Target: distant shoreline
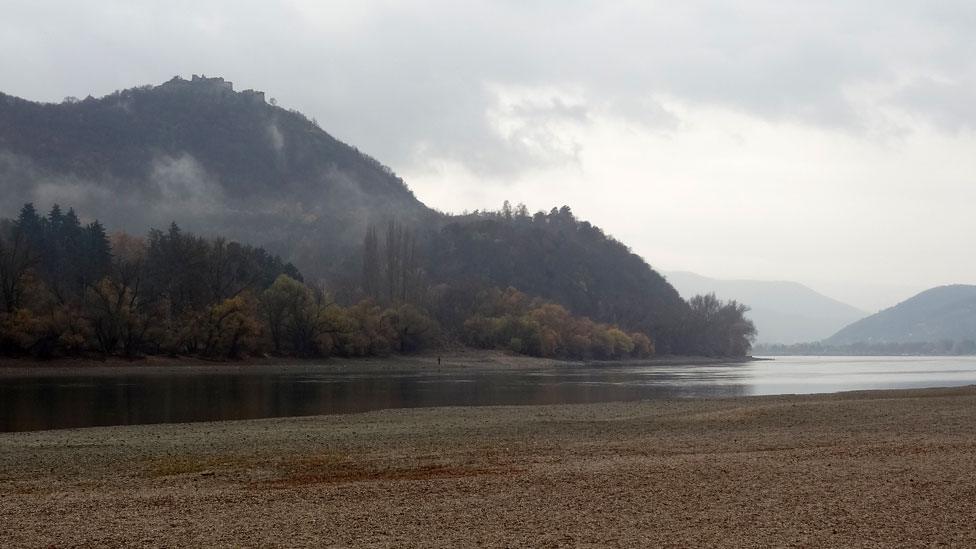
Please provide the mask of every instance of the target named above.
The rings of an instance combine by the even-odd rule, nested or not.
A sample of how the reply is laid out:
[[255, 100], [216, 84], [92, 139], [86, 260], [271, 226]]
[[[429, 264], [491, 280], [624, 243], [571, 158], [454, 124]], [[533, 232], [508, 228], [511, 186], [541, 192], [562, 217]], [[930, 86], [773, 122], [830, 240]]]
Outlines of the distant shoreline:
[[699, 365], [739, 363], [772, 359], [755, 357], [723, 358], [668, 355], [643, 359], [604, 361], [562, 360], [515, 355], [499, 351], [470, 350], [462, 351], [453, 350], [445, 354], [393, 355], [386, 357], [354, 358], [314, 358], [257, 357], [233, 361], [210, 361], [194, 357], [153, 356], [130, 360], [118, 357], [109, 357], [104, 360], [89, 358], [63, 358], [51, 360], [41, 360], [26, 358], [0, 358], [0, 377], [55, 376], [84, 375], [88, 376], [115, 375], [127, 373], [152, 374], [166, 374], [176, 372], [218, 374], [296, 372], [363, 373], [429, 371], [462, 369], [471, 370], [512, 370], [565, 367], [629, 367]]

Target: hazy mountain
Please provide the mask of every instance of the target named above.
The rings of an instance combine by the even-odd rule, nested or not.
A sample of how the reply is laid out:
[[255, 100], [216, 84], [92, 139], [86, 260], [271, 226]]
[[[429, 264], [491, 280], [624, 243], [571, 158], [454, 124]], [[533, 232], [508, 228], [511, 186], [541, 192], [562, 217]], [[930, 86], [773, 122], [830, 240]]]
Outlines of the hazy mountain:
[[976, 285], [949, 285], [929, 289], [903, 302], [847, 326], [825, 341], [828, 345], [842, 345], [854, 343], [902, 343], [974, 340], [976, 336]]
[[719, 280], [706, 277], [694, 273], [677, 271], [665, 273], [667, 279], [685, 299], [697, 294], [714, 292], [720, 299], [734, 299], [748, 305], [752, 309], [748, 314], [758, 329], [758, 342], [788, 344], [821, 340], [831, 335], [844, 326], [868, 314], [856, 308], [821, 294], [799, 283], [784, 281], [734, 280]]
[[24, 202], [33, 202], [43, 211], [54, 203], [70, 205], [111, 227], [140, 232], [151, 226], [167, 226], [172, 220], [193, 231], [222, 235], [266, 246], [295, 260], [307, 273], [322, 275], [360, 244], [367, 224], [381, 222], [394, 215], [410, 221], [433, 215], [389, 168], [329, 135], [304, 115], [266, 103], [263, 93], [251, 90], [235, 92], [231, 83], [219, 78], [193, 77], [192, 81], [176, 78], [162, 85], [128, 89], [99, 99], [69, 100], [59, 104], [42, 104], [0, 94], [0, 216], [13, 216]]

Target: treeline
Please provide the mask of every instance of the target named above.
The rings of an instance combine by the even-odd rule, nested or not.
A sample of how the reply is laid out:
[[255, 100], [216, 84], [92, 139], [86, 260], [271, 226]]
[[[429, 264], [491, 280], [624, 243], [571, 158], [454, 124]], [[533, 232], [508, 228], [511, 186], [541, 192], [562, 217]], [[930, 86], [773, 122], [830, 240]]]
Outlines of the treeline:
[[[28, 203], [17, 219], [0, 221], [0, 353], [44, 357], [93, 353], [128, 356], [159, 354], [225, 358], [270, 354], [282, 356], [365, 356], [436, 349], [453, 342], [479, 348], [498, 349], [535, 356], [580, 359], [614, 359], [648, 356], [662, 352], [716, 356], [747, 355], [755, 330], [742, 304], [721, 302], [712, 295], [685, 300], [659, 292], [650, 298], [636, 290], [648, 284], [667, 284], [638, 258], [590, 224], [577, 222], [568, 208], [529, 216], [524, 207], [483, 214], [446, 226], [442, 232], [421, 232], [395, 221], [368, 228], [362, 245], [361, 275], [343, 287], [325, 288], [305, 283], [297, 268], [261, 248], [185, 233], [175, 224], [140, 237], [118, 232], [110, 237], [97, 221], [83, 225], [73, 210], [63, 211], [56, 205], [43, 217]], [[602, 251], [581, 253], [588, 259], [573, 260], [572, 250], [589, 244]], [[644, 272], [642, 280], [627, 280], [627, 273]], [[606, 265], [593, 264], [593, 257], [606, 259]], [[640, 261], [643, 271], [625, 263]]]
[[346, 308], [333, 303], [326, 292], [303, 283], [296, 268], [261, 249], [217, 238], [209, 239], [182, 232], [174, 223], [167, 231], [152, 230], [145, 238], [121, 233], [108, 237], [99, 222], [82, 225], [73, 209], [64, 214], [58, 206], [42, 217], [28, 203], [17, 219], [0, 221], [0, 286], [3, 298], [0, 313], [0, 353], [44, 357], [91, 354], [131, 356], [150, 354], [190, 355], [219, 358], [268, 353], [295, 356], [358, 356], [411, 351], [436, 345], [440, 332], [436, 322], [408, 304], [384, 309], [368, 301]]
[[843, 345], [831, 345], [819, 342], [793, 344], [789, 345], [775, 344], [759, 344], [755, 350], [756, 354], [779, 356], [961, 356], [976, 355], [976, 341], [969, 339], [961, 340], [945, 340], [929, 342], [880, 343], [861, 342]]
[[375, 226], [369, 227], [364, 238], [363, 251], [362, 290], [369, 301], [400, 309], [407, 307], [419, 314], [427, 314], [439, 324], [446, 339], [477, 348], [506, 350], [532, 356], [580, 359], [613, 359], [651, 356], [654, 352], [654, 343], [646, 334], [634, 331], [628, 333], [613, 325], [593, 321], [586, 317], [572, 314], [561, 305], [536, 297], [532, 297], [512, 287], [503, 290], [481, 280], [456, 280], [435, 282], [426, 266], [430, 266], [429, 248], [413, 229], [391, 220], [383, 230]]
[[280, 356], [368, 356], [436, 349], [453, 340], [480, 348], [502, 349], [535, 356], [606, 359], [649, 356], [655, 351], [650, 337], [572, 315], [564, 307], [508, 289], [430, 284], [413, 231], [392, 221], [382, 233], [371, 228], [364, 241], [363, 299], [344, 306], [334, 301], [328, 291], [305, 283], [297, 268], [260, 248], [186, 233], [173, 223], [166, 231], [153, 230], [143, 237], [120, 233], [109, 236], [97, 221], [83, 225], [73, 210], [63, 211], [56, 205], [43, 217], [28, 203], [17, 219], [0, 221], [0, 354], [45, 357], [88, 355], [189, 355], [218, 359], [269, 354]]

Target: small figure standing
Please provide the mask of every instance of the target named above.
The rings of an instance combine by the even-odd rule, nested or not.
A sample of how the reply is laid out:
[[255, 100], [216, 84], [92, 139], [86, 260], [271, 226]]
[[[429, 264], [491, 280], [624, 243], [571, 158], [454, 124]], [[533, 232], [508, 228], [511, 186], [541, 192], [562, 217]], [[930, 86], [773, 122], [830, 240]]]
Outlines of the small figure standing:
[[441, 364], [441, 358], [439, 355], [437, 358], [437, 363], [439, 367]]

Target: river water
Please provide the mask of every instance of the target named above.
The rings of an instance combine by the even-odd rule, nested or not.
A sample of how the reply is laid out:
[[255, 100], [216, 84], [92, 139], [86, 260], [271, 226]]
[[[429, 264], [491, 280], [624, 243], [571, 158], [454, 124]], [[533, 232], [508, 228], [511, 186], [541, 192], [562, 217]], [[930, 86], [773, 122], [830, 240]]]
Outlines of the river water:
[[276, 371], [248, 371], [246, 367], [210, 373], [203, 369], [142, 373], [135, 369], [121, 369], [118, 374], [87, 375], [82, 371], [67, 376], [0, 376], [0, 432], [114, 425], [222, 420], [360, 412], [379, 409], [414, 407], [582, 403], [669, 398], [704, 398], [753, 395], [826, 393], [851, 390], [976, 385], [976, 357], [775, 357], [771, 360], [699, 366], [564, 366], [532, 370], [456, 370], [338, 374], [306, 367]]

